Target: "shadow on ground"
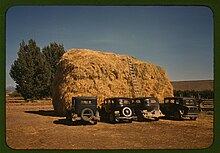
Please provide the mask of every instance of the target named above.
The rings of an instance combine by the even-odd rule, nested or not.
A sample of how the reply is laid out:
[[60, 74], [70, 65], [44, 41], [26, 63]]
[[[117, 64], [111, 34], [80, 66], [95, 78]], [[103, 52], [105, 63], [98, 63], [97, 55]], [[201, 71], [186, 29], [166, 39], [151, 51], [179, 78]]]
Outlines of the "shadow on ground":
[[37, 111], [25, 111], [25, 113], [37, 114], [38, 115], [46, 116], [59, 117], [63, 117], [65, 116], [58, 115], [58, 114], [53, 111], [55, 110], [39, 110]]
[[81, 126], [84, 125], [82, 126], [90, 125], [94, 125], [92, 123], [88, 122], [84, 122], [80, 120], [75, 121], [71, 121], [66, 119], [60, 119], [56, 120], [52, 123], [57, 124], [61, 124], [69, 126]]
[[185, 118], [177, 119], [173, 117], [160, 117], [161, 120], [165, 120], [178, 121], [194, 121], [188, 118]]
[[[109, 119], [103, 118], [101, 116], [100, 121], [101, 122], [111, 124], [127, 124], [132, 123], [127, 120], [120, 120], [119, 122], [111, 123]], [[141, 121], [136, 120], [138, 119], [133, 119], [132, 122], [153, 122], [157, 121], [153, 119], [144, 119]]]

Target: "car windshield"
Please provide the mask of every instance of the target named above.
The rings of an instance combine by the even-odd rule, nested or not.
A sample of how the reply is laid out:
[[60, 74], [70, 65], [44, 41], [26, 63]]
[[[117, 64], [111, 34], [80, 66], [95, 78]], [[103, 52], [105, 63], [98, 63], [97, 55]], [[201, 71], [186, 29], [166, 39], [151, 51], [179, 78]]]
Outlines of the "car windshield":
[[153, 104], [157, 103], [157, 100], [155, 99], [150, 99], [150, 103]]
[[149, 104], [150, 102], [150, 100], [148, 99], [144, 99], [143, 102]]
[[170, 103], [174, 104], [175, 102], [176, 100], [178, 104], [179, 102], [180, 101], [173, 99], [165, 99], [165, 103]]
[[157, 103], [157, 100], [155, 99], [144, 99], [143, 102], [147, 104], [153, 104]]
[[92, 100], [81, 100], [81, 102], [80, 103], [84, 105], [88, 105], [92, 104]]
[[123, 105], [130, 104], [130, 101], [126, 99], [119, 99], [118, 101], [119, 105]]
[[187, 99], [183, 102], [187, 105], [196, 105], [195, 100], [193, 99]]

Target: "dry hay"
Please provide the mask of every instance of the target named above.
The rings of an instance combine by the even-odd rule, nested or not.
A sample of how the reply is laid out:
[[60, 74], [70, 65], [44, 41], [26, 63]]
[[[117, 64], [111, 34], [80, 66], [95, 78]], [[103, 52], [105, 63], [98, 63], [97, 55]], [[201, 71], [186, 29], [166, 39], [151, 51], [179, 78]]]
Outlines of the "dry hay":
[[71, 104], [71, 100], [73, 96], [94, 96], [98, 98], [99, 105], [104, 98], [111, 97], [132, 97], [132, 90], [130, 74], [128, 63], [128, 58], [131, 59], [135, 69], [139, 86], [141, 93], [142, 94], [138, 96], [154, 96], [161, 100], [166, 96], [173, 96], [173, 88], [168, 78], [165, 70], [161, 67], [155, 65], [151, 63], [145, 62], [140, 61], [132, 57], [111, 53], [97, 51], [85, 49], [73, 49], [66, 52], [63, 56], [58, 65], [57, 71], [53, 85], [52, 90], [53, 101], [54, 110], [62, 115], [65, 111], [65, 108]]

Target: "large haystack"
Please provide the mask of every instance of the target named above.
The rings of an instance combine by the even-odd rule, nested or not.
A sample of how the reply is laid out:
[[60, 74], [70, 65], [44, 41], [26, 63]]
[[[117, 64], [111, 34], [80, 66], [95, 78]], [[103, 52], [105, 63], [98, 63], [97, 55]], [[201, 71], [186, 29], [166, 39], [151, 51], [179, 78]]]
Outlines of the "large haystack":
[[60, 114], [62, 114], [65, 112], [65, 108], [71, 103], [71, 98], [74, 96], [96, 96], [99, 100], [100, 104], [104, 98], [121, 96], [126, 97], [132, 97], [132, 86], [129, 68], [128, 63], [128, 57], [132, 60], [133, 65], [137, 75], [137, 79], [140, 91], [142, 96], [155, 96], [161, 100], [162, 100], [164, 96], [173, 96], [173, 89], [171, 84], [164, 69], [151, 63], [145, 62], [140, 61], [132, 57], [110, 53], [91, 50], [83, 49], [73, 49], [66, 52], [63, 56], [58, 65], [57, 71], [52, 89], [53, 102], [54, 110]]

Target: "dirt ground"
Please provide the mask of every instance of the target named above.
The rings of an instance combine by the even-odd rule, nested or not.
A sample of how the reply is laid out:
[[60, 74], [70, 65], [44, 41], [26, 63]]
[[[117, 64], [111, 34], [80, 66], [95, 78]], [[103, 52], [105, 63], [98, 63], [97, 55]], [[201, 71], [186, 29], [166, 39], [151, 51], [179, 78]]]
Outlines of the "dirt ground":
[[65, 119], [65, 117], [56, 116], [53, 112], [53, 108], [50, 102], [20, 103], [6, 103], [6, 142], [8, 146], [14, 149], [198, 149], [207, 148], [213, 143], [213, 113], [201, 113], [199, 117], [196, 121], [187, 120], [179, 121], [164, 119], [160, 119], [159, 121], [150, 121], [140, 122], [134, 121], [131, 123], [124, 123], [114, 124], [99, 122], [95, 125], [88, 125], [84, 126], [79, 124], [69, 124]]

